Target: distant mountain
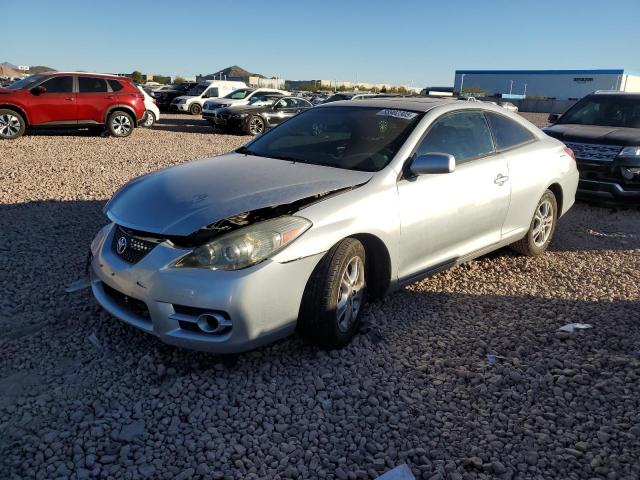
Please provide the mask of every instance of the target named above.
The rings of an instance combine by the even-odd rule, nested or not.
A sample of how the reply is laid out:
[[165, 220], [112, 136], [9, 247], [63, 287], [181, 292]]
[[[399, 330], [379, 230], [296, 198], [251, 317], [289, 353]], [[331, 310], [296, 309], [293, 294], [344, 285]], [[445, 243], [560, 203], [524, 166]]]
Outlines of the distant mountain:
[[208, 75], [207, 75], [202, 78], [207, 80], [214, 79], [222, 79], [244, 81], [248, 81], [249, 76], [256, 76], [262, 78], [266, 78], [260, 74], [252, 73], [236, 65], [234, 65], [218, 71]]
[[56, 69], [50, 67], [44, 66], [32, 66], [28, 71], [24, 71], [18, 70], [17, 66], [9, 62], [0, 63], [0, 76], [7, 77], [15, 77], [22, 76], [26, 74], [30, 75], [35, 74], [46, 72], [56, 71]]
[[47, 72], [58, 71], [55, 69], [50, 67], [44, 66], [31, 66], [29, 70], [28, 74], [35, 74]]

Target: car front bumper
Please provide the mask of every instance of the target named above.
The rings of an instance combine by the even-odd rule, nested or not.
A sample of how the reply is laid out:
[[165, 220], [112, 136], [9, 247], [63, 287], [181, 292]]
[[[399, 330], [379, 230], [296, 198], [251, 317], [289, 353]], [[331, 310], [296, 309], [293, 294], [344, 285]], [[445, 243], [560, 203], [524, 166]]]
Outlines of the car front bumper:
[[[114, 316], [157, 337], [165, 343], [181, 347], [215, 353], [234, 353], [246, 351], [287, 336], [294, 331], [303, 294], [307, 281], [323, 254], [318, 254], [287, 263], [280, 263], [268, 260], [252, 267], [235, 271], [217, 271], [202, 269], [169, 267], [175, 261], [190, 250], [174, 247], [168, 242], [161, 243], [135, 264], [124, 261], [113, 250], [112, 246], [115, 224], [109, 224], [100, 244], [94, 247], [91, 263], [91, 288], [98, 303]], [[214, 312], [231, 321], [231, 327], [223, 332], [214, 334], [199, 331], [196, 324], [199, 314]]]
[[176, 103], [171, 103], [170, 108], [171, 111], [188, 112], [189, 110], [189, 106], [185, 103], [178, 104]]
[[631, 178], [625, 179], [622, 174], [622, 168], [639, 169], [640, 165], [629, 162], [625, 164], [618, 161], [607, 164], [598, 164], [578, 161], [580, 176], [576, 197], [580, 199], [595, 202], [611, 204], [640, 205], [640, 175], [636, 174]]

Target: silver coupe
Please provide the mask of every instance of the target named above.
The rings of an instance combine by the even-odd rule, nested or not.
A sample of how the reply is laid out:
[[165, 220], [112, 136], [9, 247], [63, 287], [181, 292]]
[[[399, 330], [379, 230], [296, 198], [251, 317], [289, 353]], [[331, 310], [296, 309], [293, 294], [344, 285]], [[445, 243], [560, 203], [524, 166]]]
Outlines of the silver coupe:
[[298, 331], [308, 341], [326, 349], [345, 346], [358, 331], [364, 303], [429, 275], [508, 245], [523, 255], [538, 256], [548, 248], [559, 218], [573, 205], [579, 176], [572, 151], [516, 114], [491, 104], [433, 99], [385, 98], [327, 103], [302, 113], [233, 152], [139, 176], [122, 187], [104, 208], [111, 222], [98, 232], [91, 246], [91, 285], [95, 298], [108, 312], [172, 345], [218, 353], [242, 352]]

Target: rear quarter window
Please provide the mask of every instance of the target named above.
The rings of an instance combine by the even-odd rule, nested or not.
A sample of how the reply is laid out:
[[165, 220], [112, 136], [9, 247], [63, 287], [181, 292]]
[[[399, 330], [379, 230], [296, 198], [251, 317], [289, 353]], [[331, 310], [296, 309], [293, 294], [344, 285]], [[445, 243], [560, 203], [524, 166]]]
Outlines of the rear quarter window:
[[107, 81], [110, 87], [113, 92], [117, 92], [121, 90], [122, 90], [123, 86], [122, 85], [119, 81], [110, 79]]
[[534, 140], [536, 136], [526, 128], [520, 125], [514, 121], [502, 115], [491, 112], [484, 112], [494, 136], [497, 150], [504, 150], [516, 147]]

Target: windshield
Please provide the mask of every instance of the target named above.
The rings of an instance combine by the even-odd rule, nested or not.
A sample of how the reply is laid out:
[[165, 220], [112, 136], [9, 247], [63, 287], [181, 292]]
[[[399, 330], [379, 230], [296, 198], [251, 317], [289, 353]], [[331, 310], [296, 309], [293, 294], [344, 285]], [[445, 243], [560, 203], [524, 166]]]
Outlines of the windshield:
[[313, 108], [292, 118], [273, 130], [269, 131], [238, 151], [247, 154], [359, 171], [379, 171], [390, 162], [423, 115], [419, 112], [395, 109], [354, 106]]
[[240, 99], [240, 100], [245, 98], [254, 90], [250, 89], [239, 89], [233, 91], [225, 96], [224, 98], [231, 99]]
[[598, 96], [586, 97], [569, 109], [566, 113], [562, 115], [558, 123], [565, 124], [594, 125], [633, 128], [640, 128], [640, 99], [621, 96], [604, 96]]
[[4, 88], [11, 89], [25, 89], [38, 82], [46, 77], [46, 75], [36, 74], [22, 79], [15, 82]]
[[198, 84], [188, 91], [187, 94], [189, 96], [199, 96], [208, 88], [209, 84], [205, 83], [200, 83], [202, 84]]
[[257, 95], [249, 100], [249, 105], [258, 106], [265, 106], [272, 105], [279, 99], [283, 97], [279, 96], [275, 96]]

